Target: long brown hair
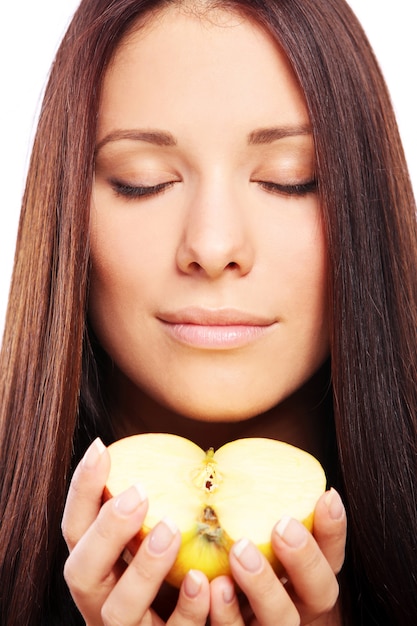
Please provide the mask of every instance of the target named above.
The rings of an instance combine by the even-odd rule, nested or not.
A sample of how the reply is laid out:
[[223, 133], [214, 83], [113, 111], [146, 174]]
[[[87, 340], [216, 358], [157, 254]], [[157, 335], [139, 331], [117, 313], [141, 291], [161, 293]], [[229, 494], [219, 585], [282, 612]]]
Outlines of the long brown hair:
[[[218, 0], [209, 4], [241, 10], [265, 26], [283, 46], [304, 90], [315, 138], [318, 182], [327, 232], [329, 255], [329, 305], [331, 320], [331, 367], [334, 420], [338, 453], [336, 466], [328, 469], [344, 495], [350, 526], [346, 564], [342, 578], [342, 599], [345, 624], [415, 625], [417, 617], [417, 462], [417, 250], [416, 209], [389, 96], [365, 35], [344, 0]], [[0, 623], [9, 626], [83, 623], [68, 597], [61, 573], [65, 554], [60, 533], [60, 522], [70, 473], [91, 438], [99, 433], [106, 441], [111, 437], [100, 390], [100, 351], [89, 334], [86, 318], [89, 266], [88, 213], [94, 168], [96, 122], [102, 77], [123, 34], [141, 17], [170, 0], [83, 0], [58, 51], [45, 95], [28, 176], [21, 217], [13, 278], [0, 364], [0, 475]]]

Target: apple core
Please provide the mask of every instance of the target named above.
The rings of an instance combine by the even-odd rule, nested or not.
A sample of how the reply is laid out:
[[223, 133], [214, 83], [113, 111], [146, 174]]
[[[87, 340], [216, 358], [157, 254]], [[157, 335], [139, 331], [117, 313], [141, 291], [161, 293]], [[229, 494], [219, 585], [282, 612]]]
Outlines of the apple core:
[[143, 527], [128, 549], [134, 555], [142, 540], [163, 517], [167, 516], [174, 520], [180, 530], [182, 542], [176, 561], [166, 581], [178, 587], [189, 569], [200, 569], [210, 579], [230, 572], [228, 555], [232, 545], [242, 537], [247, 537], [259, 548], [277, 572], [281, 573], [282, 569], [271, 548], [271, 533], [275, 524], [285, 515], [297, 518], [311, 531], [315, 504], [326, 488], [326, 478], [320, 463], [307, 452], [286, 443], [264, 438], [248, 438], [229, 442], [216, 451], [210, 449], [206, 452], [192, 442], [176, 435], [161, 433], [147, 433], [122, 439], [109, 446], [111, 469], [105, 491], [105, 499], [118, 494], [137, 482], [143, 485], [149, 497], [149, 508]]

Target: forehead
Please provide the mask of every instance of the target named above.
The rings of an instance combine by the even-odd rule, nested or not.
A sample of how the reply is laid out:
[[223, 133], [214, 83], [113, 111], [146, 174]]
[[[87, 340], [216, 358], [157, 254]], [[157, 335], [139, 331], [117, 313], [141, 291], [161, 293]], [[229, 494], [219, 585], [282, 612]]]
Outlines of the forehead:
[[[133, 45], [137, 45], [142, 41], [144, 46], [150, 41], [151, 45], [158, 41], [176, 38], [187, 41], [191, 44], [197, 44], [198, 48], [202, 47], [207, 40], [215, 39], [222, 31], [226, 40], [231, 32], [245, 28], [248, 32], [252, 30], [252, 36], [256, 33], [259, 38], [270, 37], [258, 23], [241, 12], [236, 10], [216, 7], [207, 7], [207, 3], [175, 3], [164, 5], [146, 14], [134, 23], [125, 34], [114, 55], [113, 61], [123, 57], [126, 50]], [[155, 49], [156, 54], [159, 49]]]
[[241, 41], [244, 54], [236, 59], [236, 71], [244, 67], [245, 61], [257, 51], [269, 49], [272, 56], [280, 57], [279, 63], [287, 66], [287, 72], [292, 74], [292, 68], [278, 41], [262, 26], [251, 17], [238, 10], [215, 6], [210, 2], [193, 0], [189, 2], [174, 2], [156, 9], [144, 15], [130, 27], [117, 48], [110, 65], [110, 69], [117, 63], [121, 64], [130, 60], [134, 54], [146, 55], [149, 50], [154, 63], [167, 52], [172, 52], [172, 45], [175, 45], [175, 54], [164, 58], [166, 68], [184, 61], [182, 52], [185, 48], [191, 65], [193, 56], [197, 53], [201, 53], [206, 49], [211, 60], [220, 60], [219, 55], [233, 49], [234, 43]]
[[304, 97], [287, 58], [277, 41], [254, 21], [240, 14], [218, 9], [196, 14], [176, 5], [150, 15], [144, 23], [135, 25], [121, 42], [106, 73], [101, 97], [100, 120], [106, 119], [109, 124], [120, 125], [123, 116], [123, 124], [134, 127], [139, 119], [141, 126], [156, 127], [163, 121], [174, 131], [187, 121], [194, 120], [203, 124], [218, 122], [233, 124], [246, 123], [256, 129], [259, 125], [272, 126], [277, 123], [292, 125], [309, 123]]

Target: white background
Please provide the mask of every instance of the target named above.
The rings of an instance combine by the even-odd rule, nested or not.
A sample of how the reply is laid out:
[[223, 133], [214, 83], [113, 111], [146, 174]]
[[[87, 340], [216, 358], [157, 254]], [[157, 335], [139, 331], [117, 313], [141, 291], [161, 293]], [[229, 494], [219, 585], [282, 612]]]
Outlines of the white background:
[[[0, 198], [0, 335], [3, 327], [5, 311], [11, 273], [20, 204], [36, 118], [44, 85], [54, 53], [79, 0], [24, 0], [20, 2], [3, 2], [0, 30]], [[409, 165], [415, 192], [417, 190], [417, 94], [415, 69], [417, 58], [417, 46], [411, 0], [349, 0], [350, 4], [360, 19], [377, 54], [391, 93]]]

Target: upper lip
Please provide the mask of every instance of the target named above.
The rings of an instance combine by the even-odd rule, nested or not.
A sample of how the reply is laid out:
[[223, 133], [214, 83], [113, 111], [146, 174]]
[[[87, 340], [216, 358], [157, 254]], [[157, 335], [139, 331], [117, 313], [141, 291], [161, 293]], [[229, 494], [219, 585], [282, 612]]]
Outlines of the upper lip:
[[178, 310], [161, 312], [157, 316], [161, 321], [172, 324], [192, 324], [206, 326], [231, 326], [235, 325], [258, 326], [268, 326], [278, 321], [273, 318], [232, 308], [214, 308], [216, 309], [193, 307], [187, 307]]

